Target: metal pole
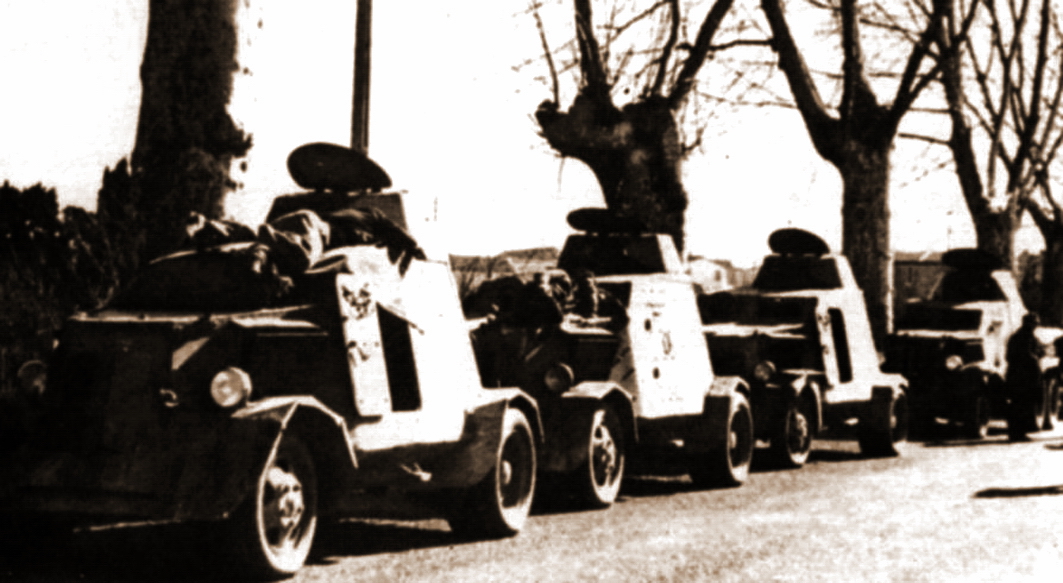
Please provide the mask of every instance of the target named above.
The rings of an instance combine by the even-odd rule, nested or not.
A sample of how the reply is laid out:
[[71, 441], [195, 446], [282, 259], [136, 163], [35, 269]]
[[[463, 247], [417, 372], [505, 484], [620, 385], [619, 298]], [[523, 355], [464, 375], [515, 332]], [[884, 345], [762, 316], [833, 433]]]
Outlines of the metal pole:
[[353, 102], [352, 107], [351, 145], [353, 149], [368, 153], [369, 137], [370, 64], [371, 56], [372, 0], [357, 0], [355, 40]]

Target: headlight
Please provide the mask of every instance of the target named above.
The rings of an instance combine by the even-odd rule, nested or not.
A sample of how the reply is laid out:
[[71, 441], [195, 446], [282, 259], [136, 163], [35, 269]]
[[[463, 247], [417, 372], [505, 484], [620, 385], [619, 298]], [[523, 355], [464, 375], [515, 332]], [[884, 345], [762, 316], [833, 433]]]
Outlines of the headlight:
[[21, 365], [17, 372], [17, 377], [19, 381], [19, 386], [24, 394], [33, 398], [40, 398], [45, 391], [47, 379], [47, 367], [41, 360], [30, 360]]
[[544, 375], [544, 382], [548, 390], [558, 394], [563, 393], [570, 389], [574, 383], [574, 373], [568, 365], [561, 363], [557, 363], [549, 368]]
[[956, 370], [964, 365], [964, 359], [959, 355], [949, 355], [945, 360], [945, 366], [948, 371], [952, 371]]
[[229, 408], [238, 405], [249, 397], [252, 389], [251, 380], [248, 374], [239, 368], [229, 367], [216, 374], [211, 383], [210, 390], [213, 399], [221, 408]]
[[772, 379], [776, 371], [775, 365], [770, 361], [762, 361], [755, 366], [753, 370], [753, 377], [760, 382], [767, 382]]

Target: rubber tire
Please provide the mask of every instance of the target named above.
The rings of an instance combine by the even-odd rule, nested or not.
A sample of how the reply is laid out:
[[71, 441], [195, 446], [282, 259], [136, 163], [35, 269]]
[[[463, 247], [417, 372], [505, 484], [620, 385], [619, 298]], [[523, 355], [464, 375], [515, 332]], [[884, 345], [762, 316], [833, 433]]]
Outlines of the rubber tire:
[[990, 411], [991, 405], [988, 397], [984, 395], [978, 395], [973, 400], [970, 405], [966, 416], [963, 423], [963, 429], [962, 433], [965, 438], [975, 440], [984, 439], [989, 435], [990, 415]]
[[726, 429], [728, 441], [723, 447], [711, 450], [694, 458], [690, 463], [689, 474], [695, 485], [699, 487], [730, 487], [739, 486], [747, 480], [752, 459], [755, 442], [752, 411], [747, 398], [739, 393], [734, 393]]
[[1060, 383], [1058, 377], [1052, 375], [1046, 377], [1044, 381], [1045, 393], [1044, 397], [1046, 406], [1041, 426], [1042, 429], [1048, 431], [1055, 429], [1055, 424], [1058, 419], [1061, 412], [1060, 399]]
[[880, 426], [861, 419], [858, 437], [861, 452], [867, 457], [895, 457], [901, 454], [903, 444], [907, 441], [909, 426], [909, 415], [907, 397], [902, 395], [892, 395], [888, 401], [878, 400], [873, 400], [871, 406], [887, 406], [888, 410], [885, 415], [871, 415], [871, 419], [885, 419], [886, 423]]
[[[254, 491], [231, 519], [228, 539], [234, 546], [234, 566], [241, 576], [250, 575], [257, 578], [275, 579], [289, 576], [295, 573], [304, 565], [311, 548], [318, 523], [317, 508], [317, 479], [313, 460], [306, 446], [296, 436], [284, 435], [271, 454], [256, 482]], [[287, 533], [276, 533], [273, 525], [268, 524], [270, 502], [281, 502], [276, 495], [279, 486], [286, 489], [287, 494], [297, 491], [301, 494], [286, 501], [295, 507], [302, 506], [302, 511], [298, 513], [298, 523]]]
[[812, 428], [814, 423], [814, 401], [805, 395], [789, 400], [780, 422], [773, 430], [773, 434], [770, 439], [770, 447], [769, 451], [772, 459], [777, 465], [787, 468], [800, 468], [806, 463], [811, 451], [814, 436]]
[[577, 495], [588, 507], [598, 509], [610, 507], [615, 501], [619, 493], [624, 475], [626, 459], [624, 438], [619, 417], [612, 406], [602, 404], [597, 408], [591, 417], [586, 462], [569, 477]]
[[530, 512], [535, 490], [537, 464], [534, 434], [525, 414], [517, 409], [510, 408], [506, 410], [502, 420], [502, 431], [492, 468], [482, 480], [461, 495], [459, 504], [452, 511], [448, 521], [452, 531], [461, 538], [489, 539], [509, 537], [517, 534], [523, 527]]

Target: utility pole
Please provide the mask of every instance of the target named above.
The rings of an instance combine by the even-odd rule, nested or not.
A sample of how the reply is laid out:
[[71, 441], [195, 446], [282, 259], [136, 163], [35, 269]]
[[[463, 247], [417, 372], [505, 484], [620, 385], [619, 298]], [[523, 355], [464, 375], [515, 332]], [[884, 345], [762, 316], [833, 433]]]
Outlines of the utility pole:
[[368, 153], [369, 137], [369, 116], [371, 48], [372, 10], [372, 0], [357, 0], [355, 39], [353, 102], [352, 107], [351, 144], [352, 148], [363, 153]]

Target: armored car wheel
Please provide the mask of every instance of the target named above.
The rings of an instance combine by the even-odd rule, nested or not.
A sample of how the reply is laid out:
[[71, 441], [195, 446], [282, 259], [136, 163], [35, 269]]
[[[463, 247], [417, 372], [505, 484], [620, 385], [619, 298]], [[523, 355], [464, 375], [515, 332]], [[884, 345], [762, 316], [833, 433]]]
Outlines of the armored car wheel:
[[1049, 375], [1044, 381], [1044, 393], [1045, 409], [1043, 419], [1041, 426], [1042, 430], [1053, 430], [1059, 418], [1061, 406], [1060, 399], [1060, 385], [1059, 378], [1054, 375]]
[[726, 434], [726, 443], [692, 460], [689, 473], [695, 485], [706, 487], [722, 486], [726, 487], [741, 485], [747, 479], [752, 459], [755, 443], [752, 412], [747, 398], [739, 393], [735, 393], [727, 420]]
[[988, 436], [990, 420], [990, 403], [988, 398], [982, 394], [973, 398], [965, 419], [963, 421], [963, 433], [965, 437], [972, 439], [983, 439]]
[[614, 409], [606, 404], [596, 410], [590, 420], [590, 433], [587, 445], [587, 461], [571, 475], [578, 496], [590, 506], [596, 508], [604, 508], [609, 506], [617, 499], [625, 469], [625, 456], [623, 436], [619, 419]]
[[536, 456], [534, 436], [526, 416], [518, 409], [506, 409], [502, 424], [502, 433], [494, 466], [480, 482], [464, 493], [461, 503], [453, 510], [448, 520], [451, 529], [461, 537], [474, 538], [501, 538], [515, 535], [521, 530], [529, 514], [534, 493], [536, 473]]
[[773, 460], [784, 467], [797, 468], [803, 466], [810, 455], [813, 438], [814, 410], [814, 401], [805, 397], [800, 397], [793, 400], [788, 404], [781, 423], [775, 429], [770, 442], [770, 450]]
[[251, 496], [233, 518], [230, 536], [241, 573], [274, 578], [293, 574], [303, 566], [311, 548], [317, 525], [317, 482], [313, 461], [305, 445], [295, 436], [284, 436], [263, 468]]
[[861, 451], [864, 455], [879, 457], [891, 457], [900, 455], [902, 446], [908, 439], [909, 414], [906, 396], [902, 393], [895, 395], [891, 389], [884, 388], [875, 390], [867, 415], [860, 420], [858, 438]]

